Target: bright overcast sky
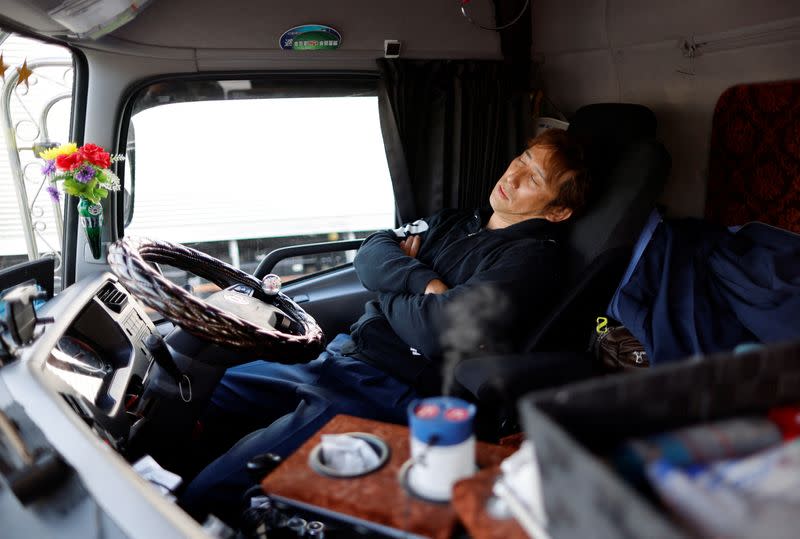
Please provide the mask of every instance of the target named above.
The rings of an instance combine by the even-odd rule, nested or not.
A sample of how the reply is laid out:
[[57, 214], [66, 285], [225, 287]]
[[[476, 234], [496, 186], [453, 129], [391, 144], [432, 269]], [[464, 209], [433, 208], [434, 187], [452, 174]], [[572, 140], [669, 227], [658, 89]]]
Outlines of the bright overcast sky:
[[376, 97], [339, 97], [329, 98], [257, 99], [182, 103], [159, 106], [145, 110], [134, 117], [136, 148], [135, 217], [127, 233], [185, 242], [390, 228], [394, 222], [394, 201], [378, 117]]

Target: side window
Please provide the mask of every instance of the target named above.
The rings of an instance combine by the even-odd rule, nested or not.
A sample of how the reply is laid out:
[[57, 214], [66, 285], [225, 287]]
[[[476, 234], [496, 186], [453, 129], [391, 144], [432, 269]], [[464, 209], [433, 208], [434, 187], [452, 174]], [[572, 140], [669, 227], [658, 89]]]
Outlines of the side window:
[[0, 82], [0, 185], [0, 270], [28, 260], [50, 257], [55, 258], [55, 289], [60, 290], [63, 199], [56, 201], [45, 190], [45, 178], [41, 171], [43, 161], [36, 156], [40, 150], [68, 141], [73, 83], [73, 57], [68, 49], [14, 34], [4, 32], [0, 29], [0, 65], [4, 75]]
[[[186, 244], [252, 273], [265, 255], [277, 247], [365, 237], [369, 232], [394, 226], [395, 202], [379, 122], [377, 97], [372, 86], [352, 88], [325, 89], [324, 85], [288, 81], [226, 80], [161, 82], [143, 89], [134, 100], [128, 134], [126, 169], [126, 235], [151, 237]], [[310, 255], [284, 260], [274, 270], [286, 281], [352, 261], [353, 251]], [[198, 293], [208, 292], [206, 284], [193, 277], [171, 271], [170, 278], [191, 286]], [[309, 94], [308, 87], [316, 88], [319, 95]]]

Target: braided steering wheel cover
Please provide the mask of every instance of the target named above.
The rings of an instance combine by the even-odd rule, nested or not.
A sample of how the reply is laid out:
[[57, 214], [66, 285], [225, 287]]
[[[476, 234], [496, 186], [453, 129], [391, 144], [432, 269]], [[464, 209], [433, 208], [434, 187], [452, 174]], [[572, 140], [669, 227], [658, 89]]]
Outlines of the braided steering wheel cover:
[[[269, 360], [284, 363], [300, 363], [315, 358], [322, 347], [324, 336], [316, 321], [282, 292], [271, 298], [262, 293], [260, 280], [204, 253], [177, 243], [145, 238], [126, 237], [117, 241], [109, 247], [108, 262], [112, 271], [127, 288], [146, 305], [154, 309], [186, 331], [213, 343], [234, 349], [262, 354]], [[254, 296], [271, 303], [301, 324], [303, 332], [298, 335], [258, 326], [205, 302], [164, 277], [149, 262], [166, 264], [191, 272], [216, 284], [223, 289], [235, 284], [242, 284], [254, 290]]]

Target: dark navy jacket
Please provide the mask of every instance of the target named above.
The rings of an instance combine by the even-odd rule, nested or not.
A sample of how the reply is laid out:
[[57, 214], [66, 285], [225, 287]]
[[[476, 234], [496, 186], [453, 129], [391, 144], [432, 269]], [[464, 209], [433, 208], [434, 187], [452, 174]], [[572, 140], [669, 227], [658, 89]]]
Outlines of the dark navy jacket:
[[712, 353], [733, 349], [737, 344], [759, 342], [768, 343], [800, 338], [800, 235], [760, 223], [750, 223], [735, 231], [696, 218], [660, 222], [629, 279], [623, 282], [612, 300], [612, 312], [643, 344], [653, 364], [676, 361], [694, 354]]
[[[470, 296], [490, 288], [503, 308], [500, 334], [493, 333], [494, 338], [507, 339], [513, 350], [548, 309], [559, 284], [560, 259], [558, 246], [561, 226], [542, 219], [531, 219], [503, 229], [487, 230], [483, 228], [490, 214], [477, 211], [444, 210], [427, 219], [412, 223], [395, 231], [378, 232], [367, 238], [357, 254], [353, 264], [365, 288], [379, 293], [379, 300], [367, 304], [365, 313], [351, 328], [353, 346], [347, 352], [381, 368], [386, 372], [424, 392], [436, 391], [443, 352], [440, 339], [445, 323], [444, 313], [447, 305], [468, 305]], [[423, 238], [417, 258], [406, 256], [398, 245], [401, 238], [417, 233]], [[442, 280], [450, 289], [444, 294], [423, 294], [427, 283], [436, 278]]]

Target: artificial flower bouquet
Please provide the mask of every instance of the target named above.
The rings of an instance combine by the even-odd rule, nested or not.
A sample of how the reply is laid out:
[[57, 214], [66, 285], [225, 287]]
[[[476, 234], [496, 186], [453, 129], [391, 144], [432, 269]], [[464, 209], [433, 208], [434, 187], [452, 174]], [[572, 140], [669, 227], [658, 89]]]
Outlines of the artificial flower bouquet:
[[42, 173], [49, 182], [46, 190], [54, 202], [58, 203], [61, 199], [61, 193], [58, 188], [59, 181], [65, 193], [79, 198], [78, 211], [92, 255], [96, 259], [101, 258], [101, 236], [103, 220], [103, 209], [100, 203], [109, 193], [120, 189], [120, 180], [110, 168], [111, 164], [125, 158], [121, 155], [111, 155], [101, 147], [94, 144], [85, 144], [79, 148], [75, 143], [70, 143], [42, 151], [38, 156], [46, 161], [42, 168]]
[[70, 143], [42, 151], [38, 156], [45, 160], [42, 172], [50, 182], [46, 189], [48, 193], [55, 202], [60, 201], [60, 192], [57, 186], [57, 182], [62, 182], [63, 191], [70, 195], [84, 199], [93, 204], [97, 204], [108, 195], [109, 191], [117, 191], [120, 187], [120, 180], [110, 169], [111, 163], [125, 158], [121, 155], [111, 155], [101, 147], [90, 143], [79, 147], [74, 143]]

